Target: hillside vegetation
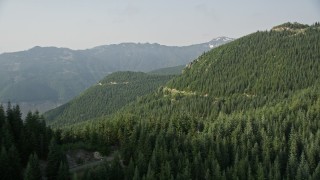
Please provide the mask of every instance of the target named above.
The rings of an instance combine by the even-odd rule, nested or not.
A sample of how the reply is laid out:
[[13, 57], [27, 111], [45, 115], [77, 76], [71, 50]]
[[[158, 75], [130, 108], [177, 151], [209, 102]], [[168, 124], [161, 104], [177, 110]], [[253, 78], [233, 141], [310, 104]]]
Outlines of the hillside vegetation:
[[91, 86], [104, 77], [109, 74], [118, 71], [141, 71], [146, 72], [161, 68], [184, 65], [190, 62], [204, 52], [225, 43], [232, 41], [232, 38], [219, 38], [205, 43], [181, 47], [175, 46], [168, 46], [157, 44], [143, 43], [126, 43], [98, 46], [90, 49], [82, 50], [72, 50], [67, 48], [45, 47], [35, 47], [25, 51], [0, 54], [0, 102], [5, 103], [9, 101], [20, 104], [24, 103], [27, 110], [31, 107], [37, 108], [43, 110], [43, 104], [48, 104], [53, 107], [58, 104], [65, 103], [79, 94], [87, 88]]
[[61, 141], [53, 130], [46, 126], [45, 122], [42, 116], [40, 116], [38, 112], [33, 113], [29, 112], [24, 120], [23, 118], [22, 120], [19, 105], [13, 106], [9, 102], [5, 110], [1, 104], [0, 107], [0, 170], [1, 180], [16, 180], [46, 179], [50, 180], [61, 179], [69, 179], [69, 170], [66, 157], [60, 146]]
[[[229, 109], [233, 111], [238, 108], [233, 106], [239, 104], [240, 109], [260, 106], [289, 97], [293, 93], [299, 90], [318, 84], [320, 75], [319, 70], [320, 61], [319, 60], [319, 30], [314, 25], [306, 30], [305, 34], [297, 34], [291, 31], [285, 31], [277, 32], [273, 31], [265, 32], [258, 32], [242, 38], [227, 45], [210, 52], [206, 53], [191, 63], [181, 76], [174, 79], [168, 84], [168, 88], [193, 92], [197, 94], [226, 101], [231, 100], [237, 104], [231, 105]], [[242, 102], [236, 103], [238, 98]], [[246, 104], [245, 98], [249, 100]]]
[[304, 27], [304, 33], [299, 33], [288, 30], [278, 31], [274, 30], [254, 33], [217, 48], [201, 56], [188, 66], [181, 75], [175, 78], [152, 94], [140, 98], [133, 103], [109, 117], [102, 118], [98, 121], [89, 121], [68, 128], [63, 131], [64, 142], [83, 141], [90, 143], [94, 143], [104, 147], [112, 145], [120, 145], [122, 161], [90, 170], [85, 174], [84, 178], [139, 179], [320, 179], [320, 86], [319, 82], [320, 68], [320, 30], [316, 24], [311, 26]]
[[107, 76], [96, 84], [82, 93], [80, 95], [69, 102], [55, 109], [49, 111], [44, 114], [49, 125], [54, 127], [58, 127], [62, 125], [73, 124], [90, 119], [112, 114], [124, 106], [142, 96], [152, 92], [175, 76], [154, 75], [150, 75], [140, 72], [116, 72]]
[[162, 68], [148, 72], [148, 74], [166, 75], [179, 75], [181, 74], [183, 69], [184, 69], [185, 65], [179, 65], [181, 66], [176, 66], [172, 67]]

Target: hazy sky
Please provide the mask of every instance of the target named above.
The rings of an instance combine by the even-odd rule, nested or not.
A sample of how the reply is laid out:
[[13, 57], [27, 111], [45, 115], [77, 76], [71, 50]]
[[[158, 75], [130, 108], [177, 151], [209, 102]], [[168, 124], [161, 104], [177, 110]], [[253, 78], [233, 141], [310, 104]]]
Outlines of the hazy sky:
[[218, 36], [239, 37], [256, 31], [269, 29], [273, 26], [289, 21], [310, 24], [320, 20], [320, 0], [0, 0], [0, 52], [8, 52], [28, 49], [34, 46], [47, 46], [68, 47], [74, 49], [81, 49], [90, 48], [99, 45], [127, 42], [155, 42], [167, 45], [187, 45], [197, 43], [206, 42]]

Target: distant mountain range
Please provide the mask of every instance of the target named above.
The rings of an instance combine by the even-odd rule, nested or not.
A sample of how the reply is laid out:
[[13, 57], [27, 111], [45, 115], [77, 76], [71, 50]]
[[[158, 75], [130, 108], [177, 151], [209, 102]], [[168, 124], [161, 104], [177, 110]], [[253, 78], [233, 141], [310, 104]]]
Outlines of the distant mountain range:
[[107, 75], [113, 72], [120, 71], [140, 71], [147, 72], [161, 68], [170, 67], [187, 64], [196, 58], [204, 52], [233, 40], [232, 38], [220, 37], [206, 43], [180, 47], [176, 46], [168, 46], [157, 44], [143, 43], [126, 43], [98, 46], [91, 49], [81, 50], [72, 50], [67, 48], [45, 47], [35, 47], [25, 51], [0, 54], [0, 102], [4, 103], [8, 101], [21, 104], [23, 109], [24, 105], [29, 109], [38, 109], [42, 112], [69, 100]]

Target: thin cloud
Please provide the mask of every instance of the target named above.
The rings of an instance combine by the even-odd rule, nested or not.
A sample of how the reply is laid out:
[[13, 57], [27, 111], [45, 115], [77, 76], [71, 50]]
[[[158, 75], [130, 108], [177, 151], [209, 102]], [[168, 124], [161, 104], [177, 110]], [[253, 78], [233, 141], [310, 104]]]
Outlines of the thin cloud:
[[122, 9], [115, 14], [117, 14], [113, 20], [114, 23], [124, 23], [131, 20], [134, 16], [135, 17], [141, 13], [141, 10], [135, 3], [129, 2], [120, 8]]
[[[320, 1], [319, 0], [315, 0], [315, 4], [316, 10], [319, 16], [320, 16]], [[318, 16], [318, 18], [319, 18], [319, 17]]]
[[219, 19], [214, 8], [215, 7], [210, 7], [209, 5], [204, 3], [199, 3], [201, 4], [196, 5], [194, 9], [196, 13], [200, 14], [206, 17], [209, 17], [214, 20], [218, 20]]
[[1, 18], [1, 17], [4, 7], [6, 3], [6, 0], [0, 0], [0, 20]]

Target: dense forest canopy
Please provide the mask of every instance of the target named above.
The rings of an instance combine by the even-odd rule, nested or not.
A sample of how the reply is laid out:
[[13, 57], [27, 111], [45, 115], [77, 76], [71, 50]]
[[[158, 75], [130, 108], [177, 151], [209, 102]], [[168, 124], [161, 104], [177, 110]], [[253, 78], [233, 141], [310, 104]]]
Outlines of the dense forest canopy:
[[[56, 180], [58, 176], [66, 179], [69, 177], [69, 173], [61, 174], [58, 170], [61, 163], [64, 165], [61, 172], [68, 172], [68, 168], [66, 158], [57, 141], [61, 140], [54, 132], [54, 131], [47, 127], [43, 117], [37, 112], [33, 113], [29, 112], [24, 120], [22, 120], [19, 105], [13, 106], [9, 103], [8, 103], [6, 111], [1, 104], [0, 107], [0, 176], [0, 180], [18, 180], [22, 179], [29, 180], [39, 180], [45, 177], [50, 180]], [[40, 161], [43, 161], [42, 166], [40, 166]]]
[[163, 68], [155, 70], [148, 72], [148, 74], [166, 75], [179, 75], [181, 74], [183, 69], [184, 69], [185, 65], [181, 65], [179, 66], [171, 67]]
[[[66, 142], [84, 141], [89, 143], [93, 142], [102, 146], [120, 145], [123, 168], [118, 168], [118, 174], [109, 174], [110, 166], [106, 165], [88, 171], [86, 178], [90, 175], [95, 179], [105, 178], [148, 179], [320, 179], [320, 123], [319, 119], [320, 95], [319, 91], [320, 53], [320, 30], [318, 24], [309, 26], [293, 24], [296, 27], [303, 28], [303, 31], [293, 31], [289, 30], [256, 32], [215, 49], [202, 55], [186, 67], [181, 75], [175, 78], [152, 94], [143, 97], [111, 116], [85, 122], [65, 129], [62, 136]], [[115, 163], [110, 169], [120, 166]]]
[[141, 96], [145, 95], [154, 91], [161, 85], [163, 85], [175, 76], [169, 75], [155, 75], [138, 72], [116, 72], [107, 76], [92, 87], [88, 89], [71, 101], [55, 109], [49, 111], [44, 114], [48, 124], [53, 127], [58, 127], [62, 125], [75, 124], [86, 120], [103, 116], [110, 115]]
[[[182, 179], [270, 179], [274, 180], [289, 179], [307, 179], [316, 180], [320, 179], [320, 37], [319, 22], [309, 26], [295, 23], [286, 23], [276, 27], [269, 31], [257, 32], [246, 36], [202, 54], [185, 68], [182, 74], [174, 77], [170, 76], [149, 75], [143, 73], [121, 72], [108, 76], [82, 95], [88, 98], [79, 97], [70, 103], [74, 108], [69, 108], [69, 115], [61, 119], [58, 124], [61, 129], [52, 130], [46, 127], [42, 117], [37, 113], [29, 113], [25, 121], [22, 121], [18, 106], [12, 108], [9, 104], [6, 112], [0, 105], [0, 128], [1, 152], [0, 161], [2, 178], [7, 179], [14, 178], [39, 179], [39, 159], [47, 161], [45, 175], [50, 179], [68, 179], [68, 167], [60, 146], [80, 143], [97, 149], [105, 155], [113, 148], [118, 148], [119, 152], [112, 161], [106, 161], [98, 166], [89, 168], [79, 176], [73, 176], [74, 179]], [[121, 105], [110, 113], [105, 114], [104, 108], [118, 105], [94, 104], [100, 98], [108, 102], [113, 100], [104, 97], [116, 97], [130, 92], [136, 98]], [[76, 123], [68, 121], [82, 111], [82, 105], [86, 108], [89, 114], [85, 119], [78, 119]], [[65, 110], [70, 104], [60, 109], [48, 113], [52, 118]], [[134, 81], [151, 89], [142, 91], [138, 85], [130, 86]], [[13, 174], [13, 169], [18, 169], [20, 173]], [[84, 106], [84, 102], [93, 103], [89, 106]], [[111, 92], [113, 96], [102, 96]], [[143, 94], [137, 92], [152, 92]], [[142, 95], [137, 99], [136, 94]]]

